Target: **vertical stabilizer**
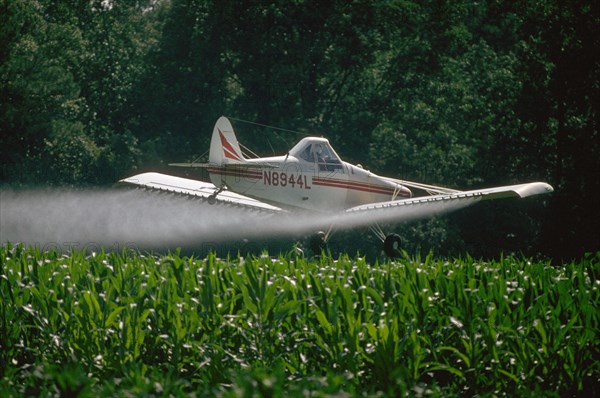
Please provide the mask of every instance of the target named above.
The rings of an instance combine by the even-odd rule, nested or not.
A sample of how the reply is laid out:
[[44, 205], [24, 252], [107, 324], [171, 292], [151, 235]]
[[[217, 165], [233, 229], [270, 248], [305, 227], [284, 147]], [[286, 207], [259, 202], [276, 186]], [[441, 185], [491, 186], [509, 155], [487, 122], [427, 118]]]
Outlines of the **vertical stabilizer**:
[[213, 165], [218, 166], [230, 164], [241, 164], [246, 162], [244, 158], [230, 121], [226, 117], [222, 116], [217, 121], [214, 128], [211, 140], [209, 159], [210, 164]]

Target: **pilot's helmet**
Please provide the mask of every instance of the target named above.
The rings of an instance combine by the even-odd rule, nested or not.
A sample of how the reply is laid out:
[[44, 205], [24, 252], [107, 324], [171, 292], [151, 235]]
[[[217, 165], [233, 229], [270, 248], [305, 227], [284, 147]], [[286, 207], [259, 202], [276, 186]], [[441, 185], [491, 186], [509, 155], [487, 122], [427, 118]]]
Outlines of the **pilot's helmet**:
[[318, 155], [321, 155], [323, 151], [322, 145], [320, 144], [314, 144], [313, 147], [313, 152]]

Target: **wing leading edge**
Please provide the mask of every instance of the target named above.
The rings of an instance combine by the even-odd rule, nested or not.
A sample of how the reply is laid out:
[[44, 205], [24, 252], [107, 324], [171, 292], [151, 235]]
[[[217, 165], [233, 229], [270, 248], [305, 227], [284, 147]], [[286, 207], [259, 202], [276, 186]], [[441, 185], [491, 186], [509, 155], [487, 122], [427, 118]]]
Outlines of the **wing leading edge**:
[[515, 197], [521, 198], [554, 192], [552, 186], [543, 182], [529, 183], [476, 190], [464, 191], [459, 191], [447, 194], [442, 194], [385, 202], [376, 203], [358, 206], [346, 210], [344, 215], [340, 219], [339, 224], [356, 225], [370, 225], [374, 223], [397, 222], [413, 221], [414, 220], [452, 212], [472, 205], [481, 201]]
[[226, 190], [220, 192], [215, 197], [214, 194], [219, 190], [214, 184], [206, 182], [178, 177], [157, 173], [150, 172], [133, 176], [119, 181], [119, 185], [131, 185], [148, 189], [196, 197], [200, 199], [208, 200], [212, 196], [216, 203], [255, 210], [275, 213], [284, 212], [281, 208]]

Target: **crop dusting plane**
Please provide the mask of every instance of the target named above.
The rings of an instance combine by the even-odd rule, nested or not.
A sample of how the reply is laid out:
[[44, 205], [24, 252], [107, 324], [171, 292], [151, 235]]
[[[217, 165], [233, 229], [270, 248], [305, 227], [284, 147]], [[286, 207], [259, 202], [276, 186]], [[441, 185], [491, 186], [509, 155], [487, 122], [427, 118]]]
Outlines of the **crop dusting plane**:
[[358, 166], [342, 161], [325, 138], [309, 137], [302, 139], [285, 155], [261, 158], [257, 157], [251, 158], [243, 153], [230, 122], [226, 117], [220, 117], [216, 123], [212, 134], [208, 164], [202, 163], [177, 163], [172, 166], [207, 168], [212, 183], [155, 173], [144, 173], [121, 180], [122, 184], [139, 186], [150, 189], [168, 191], [200, 198], [211, 204], [222, 204], [271, 213], [296, 213], [302, 218], [307, 212], [322, 215], [329, 233], [318, 232], [311, 241], [313, 251], [320, 251], [327, 240], [333, 227], [341, 228], [362, 225], [368, 226], [382, 240], [386, 254], [393, 257], [399, 253], [401, 238], [395, 234], [384, 234], [379, 224], [395, 223], [429, 217], [457, 210], [485, 200], [513, 197], [525, 197], [553, 192], [552, 186], [543, 182], [537, 182], [475, 190], [465, 191], [379, 176]]

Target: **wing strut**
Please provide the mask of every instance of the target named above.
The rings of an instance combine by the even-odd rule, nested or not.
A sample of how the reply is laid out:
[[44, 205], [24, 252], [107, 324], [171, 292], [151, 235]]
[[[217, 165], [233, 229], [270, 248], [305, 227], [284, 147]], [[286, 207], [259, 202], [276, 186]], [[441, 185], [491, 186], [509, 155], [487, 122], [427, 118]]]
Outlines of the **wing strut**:
[[[437, 195], [452, 194], [461, 192], [462, 191], [449, 188], [431, 185], [419, 183], [411, 181], [389, 178], [384, 178], [387, 180], [395, 183], [401, 185], [403, 185], [409, 188], [413, 188], [421, 190], [426, 192], [430, 195]], [[395, 192], [394, 195], [398, 195]]]

